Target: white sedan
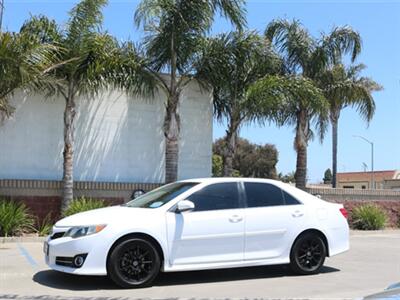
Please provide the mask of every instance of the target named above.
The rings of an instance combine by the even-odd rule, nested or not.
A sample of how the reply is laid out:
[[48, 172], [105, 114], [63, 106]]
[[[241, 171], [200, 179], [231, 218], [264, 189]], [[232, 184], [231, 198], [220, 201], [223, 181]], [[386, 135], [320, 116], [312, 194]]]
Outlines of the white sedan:
[[329, 203], [282, 182], [262, 179], [228, 178], [211, 178], [180, 181], [163, 186], [139, 197], [124, 205], [98, 209], [73, 215], [57, 222], [44, 245], [45, 259], [50, 268], [63, 272], [82, 275], [108, 275], [117, 284], [123, 287], [138, 287], [149, 286], [160, 271], [165, 272], [282, 264], [290, 264], [295, 272], [301, 274], [313, 274], [319, 272], [327, 256], [333, 256], [349, 249], [349, 231], [346, 211], [342, 205]]

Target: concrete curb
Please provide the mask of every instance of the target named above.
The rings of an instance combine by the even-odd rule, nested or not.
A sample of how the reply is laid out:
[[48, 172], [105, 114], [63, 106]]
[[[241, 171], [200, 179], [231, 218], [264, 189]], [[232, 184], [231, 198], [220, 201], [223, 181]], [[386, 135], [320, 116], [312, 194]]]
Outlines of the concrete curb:
[[392, 234], [400, 234], [400, 229], [387, 229], [383, 230], [350, 230], [350, 236], [359, 235], [373, 235]]
[[0, 237], [0, 243], [29, 243], [40, 242], [44, 242], [46, 238], [47, 237], [32, 236], [28, 236], [30, 237]]

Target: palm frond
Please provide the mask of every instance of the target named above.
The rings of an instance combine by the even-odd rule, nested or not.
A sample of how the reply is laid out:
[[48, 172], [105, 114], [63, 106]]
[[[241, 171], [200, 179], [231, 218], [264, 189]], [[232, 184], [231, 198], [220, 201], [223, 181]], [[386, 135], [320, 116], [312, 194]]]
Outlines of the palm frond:
[[70, 43], [76, 47], [79, 45], [86, 36], [90, 36], [91, 33], [100, 31], [103, 20], [102, 8], [107, 4], [107, 0], [81, 0], [70, 12], [70, 18], [66, 32], [68, 43]]
[[272, 50], [269, 43], [253, 31], [237, 31], [219, 35], [214, 38], [208, 39], [203, 45], [203, 49], [196, 64], [196, 74], [195, 78], [202, 82], [206, 83], [213, 88], [214, 102], [214, 111], [218, 119], [225, 117], [229, 117], [239, 111], [241, 116], [238, 119], [247, 119], [246, 115], [251, 113], [246, 106], [246, 92], [250, 85], [267, 74], [278, 73], [280, 70], [280, 62], [276, 55]]
[[312, 53], [316, 46], [314, 41], [307, 30], [302, 25], [299, 20], [287, 21], [289, 20], [278, 19], [270, 22], [265, 31], [265, 35], [277, 49], [279, 53], [283, 56], [292, 72], [301, 71], [307, 71], [308, 62]]
[[347, 106], [354, 107], [365, 121], [368, 122], [372, 119], [375, 111], [375, 103], [372, 94], [374, 91], [378, 91], [382, 89], [380, 85], [370, 78], [361, 76], [360, 73], [365, 68], [365, 64], [353, 65], [347, 68], [341, 64], [337, 64], [332, 67], [321, 74], [318, 80], [319, 81], [319, 85], [324, 92], [326, 98], [329, 100], [332, 114], [336, 115], [340, 114], [340, 110]]
[[333, 64], [340, 63], [341, 59], [344, 54], [350, 54], [351, 59], [353, 62], [360, 53], [362, 48], [362, 42], [360, 34], [349, 26], [345, 26], [341, 27], [336, 27], [327, 35], [322, 37], [320, 43], [321, 45], [329, 55], [330, 58]]
[[[245, 24], [245, 9], [243, 0], [198, 0], [184, 1], [162, 0], [143, 0], [139, 5], [134, 17], [135, 23], [138, 27], [142, 26], [145, 32], [145, 36], [143, 44], [146, 51], [146, 55], [149, 59], [151, 69], [157, 72], [172, 72], [172, 63], [176, 67], [177, 73], [184, 76], [193, 75], [195, 71], [193, 64], [196, 60], [205, 36], [210, 30], [216, 13], [219, 12], [234, 23], [237, 27], [242, 28]], [[172, 57], [176, 57], [176, 65], [172, 61]]]
[[8, 101], [15, 91], [19, 89], [30, 91], [35, 91], [40, 90], [49, 83], [46, 77], [46, 71], [54, 62], [54, 53], [59, 49], [51, 44], [43, 43], [39, 43], [38, 40], [27, 34], [23, 33], [11, 33], [5, 32], [0, 34], [0, 109], [8, 116], [12, 113], [13, 109]]
[[317, 87], [313, 81], [301, 76], [289, 76], [269, 75], [253, 84], [248, 93], [248, 101], [253, 103], [255, 117], [260, 120], [276, 122], [279, 126], [296, 124], [297, 120], [297, 115], [300, 110], [305, 110], [311, 118], [323, 117], [328, 114], [328, 104], [321, 89]]

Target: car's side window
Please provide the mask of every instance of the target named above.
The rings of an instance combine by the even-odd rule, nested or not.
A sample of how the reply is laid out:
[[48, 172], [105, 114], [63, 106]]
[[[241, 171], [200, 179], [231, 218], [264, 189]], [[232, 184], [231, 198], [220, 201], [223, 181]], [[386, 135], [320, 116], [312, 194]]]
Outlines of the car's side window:
[[239, 203], [238, 184], [235, 182], [229, 182], [227, 183], [218, 183], [209, 185], [187, 197], [187, 199], [193, 202], [195, 206], [194, 211], [208, 211], [212, 210], [233, 209], [239, 208]]
[[285, 202], [285, 205], [294, 205], [303, 204], [301, 203], [295, 198], [291, 195], [283, 190], [282, 190]]
[[247, 207], [251, 208], [252, 207], [263, 207], [284, 205], [284, 200], [283, 196], [282, 191], [279, 187], [267, 183], [251, 182], [245, 182], [244, 184], [246, 195], [247, 203]]

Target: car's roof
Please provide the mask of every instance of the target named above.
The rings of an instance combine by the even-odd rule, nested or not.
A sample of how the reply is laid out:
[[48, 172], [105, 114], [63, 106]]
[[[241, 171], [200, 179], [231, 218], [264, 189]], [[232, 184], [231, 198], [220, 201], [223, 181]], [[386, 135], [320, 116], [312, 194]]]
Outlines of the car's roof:
[[278, 185], [286, 184], [283, 182], [271, 179], [253, 178], [232, 177], [214, 177], [212, 178], [196, 178], [184, 180], [182, 180], [182, 182], [186, 182], [207, 183], [211, 183], [232, 182], [240, 182], [238, 181], [245, 182], [259, 182], [270, 183]]

